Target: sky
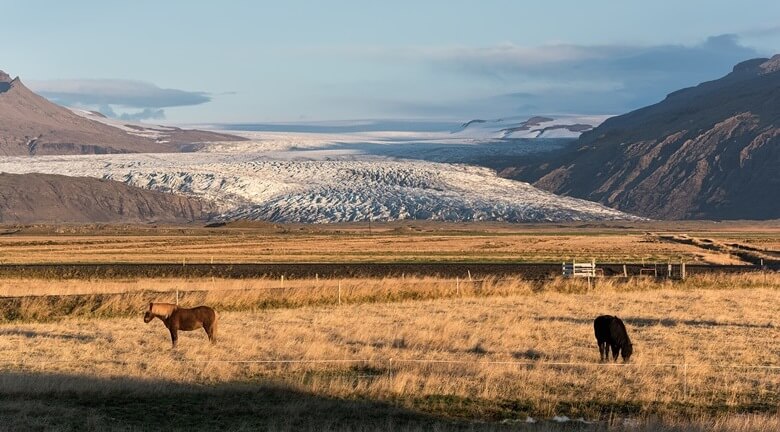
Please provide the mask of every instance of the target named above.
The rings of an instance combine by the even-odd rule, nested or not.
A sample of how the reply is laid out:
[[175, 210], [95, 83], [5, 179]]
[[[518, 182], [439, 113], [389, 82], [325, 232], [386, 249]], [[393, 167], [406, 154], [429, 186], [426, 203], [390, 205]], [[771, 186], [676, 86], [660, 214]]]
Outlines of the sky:
[[98, 110], [115, 117], [159, 123], [201, 124], [208, 123], [303, 122], [364, 119], [461, 120], [542, 114], [618, 114], [661, 100], [669, 92], [727, 74], [736, 62], [780, 53], [780, 2], [753, 0], [597, 1], [404, 1], [345, 0], [317, 1], [135, 1], [131, 2], [0, 0], [0, 68], [57, 103]]

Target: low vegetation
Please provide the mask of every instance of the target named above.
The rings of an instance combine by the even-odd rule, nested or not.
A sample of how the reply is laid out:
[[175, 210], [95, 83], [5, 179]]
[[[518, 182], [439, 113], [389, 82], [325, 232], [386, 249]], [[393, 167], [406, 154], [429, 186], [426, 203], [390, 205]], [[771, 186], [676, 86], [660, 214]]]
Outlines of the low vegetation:
[[[426, 277], [315, 279], [126, 278], [122, 276], [61, 279], [54, 277], [0, 278], [0, 430], [437, 430], [488, 431], [525, 430], [725, 431], [764, 432], [780, 430], [780, 332], [776, 303], [780, 275], [769, 271], [737, 274], [691, 274], [685, 281], [627, 278], [525, 280], [508, 277], [446, 279]], [[773, 224], [754, 229], [737, 224], [708, 226], [680, 222], [680, 226], [586, 227], [449, 226], [318, 227], [131, 228], [29, 227], [0, 230], [0, 264], [162, 262], [268, 262], [541, 261], [560, 263], [561, 257], [596, 261], [744, 263], [737, 255], [696, 245], [661, 241], [665, 231], [739, 245], [739, 249], [775, 256], [780, 232]], [[217, 346], [210, 345], [202, 331], [180, 333], [179, 347], [171, 351], [168, 332], [158, 320], [145, 325], [141, 318], [150, 301], [177, 302], [185, 307], [207, 304], [218, 310]], [[630, 364], [600, 365], [591, 320], [601, 313], [617, 314], [625, 321], [636, 350]]]
[[518, 278], [452, 279], [412, 277], [372, 279], [299, 279], [295, 280], [273, 279], [190, 279], [66, 280], [55, 282], [43, 279], [0, 279], [0, 322], [23, 321], [48, 321], [66, 317], [103, 318], [135, 316], [152, 302], [179, 302], [189, 305], [207, 304], [222, 311], [254, 311], [270, 309], [362, 303], [373, 303], [452, 298], [474, 298], [537, 294], [549, 292], [580, 294], [592, 291], [613, 293], [667, 289], [693, 290], [698, 289], [737, 289], [759, 287], [780, 287], [780, 277], [775, 273], [754, 272], [737, 274], [705, 274], [690, 276], [685, 281], [659, 280], [650, 277], [578, 279], [559, 278], [542, 281], [531, 281]]
[[89, 229], [81, 227], [9, 227], [0, 231], [0, 251], [0, 264], [67, 263], [203, 263], [338, 262], [558, 262], [572, 259], [624, 263], [683, 261], [691, 263], [744, 264], [737, 256], [688, 244], [666, 242], [649, 233], [687, 233], [696, 237], [708, 237], [751, 244], [771, 249], [780, 243], [780, 231], [776, 224], [761, 223], [745, 226], [739, 223], [722, 224], [681, 222], [677, 223], [624, 223], [618, 226], [573, 224], [556, 226], [493, 224], [436, 224], [416, 221], [388, 223], [370, 227], [358, 224], [328, 227], [285, 225], [241, 225], [219, 228], [176, 228], [106, 227]]
[[[23, 297], [28, 312], [0, 325], [0, 410], [10, 429], [98, 430], [121, 427], [131, 430], [214, 428], [229, 430], [562, 430], [710, 430], [777, 431], [780, 381], [780, 366], [780, 325], [775, 304], [780, 275], [759, 274], [701, 275], [679, 282], [644, 279], [599, 281], [594, 288], [578, 281], [553, 280], [543, 284], [497, 280], [456, 287], [447, 279], [343, 280], [341, 306], [331, 280], [295, 281], [281, 289], [279, 280], [228, 281], [212, 280], [63, 281], [5, 280], [0, 286], [6, 296], [30, 291], [38, 295]], [[209, 345], [203, 332], [181, 333], [178, 349], [171, 350], [167, 330], [157, 321], [145, 325], [140, 318], [148, 300], [175, 301], [175, 290], [185, 284], [190, 290], [180, 293], [180, 302], [187, 307], [208, 302], [219, 311], [218, 346]], [[624, 318], [636, 351], [629, 365], [601, 366], [592, 331], [592, 317], [609, 312]], [[81, 298], [79, 306], [53, 313], [65, 298]], [[587, 421], [559, 425], [552, 420], [556, 415]]]

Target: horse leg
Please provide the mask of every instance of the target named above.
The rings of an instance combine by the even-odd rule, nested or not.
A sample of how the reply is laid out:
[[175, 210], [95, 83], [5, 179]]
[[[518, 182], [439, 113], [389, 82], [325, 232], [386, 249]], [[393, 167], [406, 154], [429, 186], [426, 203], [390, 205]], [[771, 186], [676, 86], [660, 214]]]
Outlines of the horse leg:
[[169, 329], [171, 337], [172, 343], [172, 348], [175, 348], [177, 344], [178, 338], [178, 333], [176, 328], [172, 326]]
[[613, 362], [616, 362], [619, 354], [620, 349], [617, 345], [613, 345], [611, 346], [612, 352]]
[[608, 344], [605, 342], [599, 342], [599, 346], [600, 360], [602, 362], [607, 361], [609, 355], [609, 351]]
[[215, 323], [211, 322], [213, 323], [205, 324], [204, 325], [204, 329], [207, 335], [209, 340], [212, 344], [216, 344], [215, 329]]

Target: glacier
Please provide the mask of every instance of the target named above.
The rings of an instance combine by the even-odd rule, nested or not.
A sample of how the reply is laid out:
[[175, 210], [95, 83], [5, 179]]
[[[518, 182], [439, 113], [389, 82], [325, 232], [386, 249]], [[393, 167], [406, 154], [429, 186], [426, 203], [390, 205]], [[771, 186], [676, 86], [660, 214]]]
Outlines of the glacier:
[[[465, 147], [477, 153], [486, 147], [479, 143], [447, 140], [440, 137], [346, 134], [254, 133], [245, 133], [252, 141], [204, 144], [201, 150], [189, 153], [11, 157], [0, 157], [0, 172], [19, 173], [34, 172], [109, 179], [148, 189], [197, 197], [214, 203], [220, 212], [213, 219], [222, 221], [242, 219], [282, 222], [320, 223], [417, 219], [452, 221], [579, 221], [637, 219], [633, 216], [590, 201], [553, 195], [522, 182], [501, 178], [491, 169], [459, 163], [440, 162], [413, 157], [423, 148], [438, 149], [435, 154], [463, 153]], [[435, 147], [399, 146], [399, 142], [414, 144], [423, 141]]]

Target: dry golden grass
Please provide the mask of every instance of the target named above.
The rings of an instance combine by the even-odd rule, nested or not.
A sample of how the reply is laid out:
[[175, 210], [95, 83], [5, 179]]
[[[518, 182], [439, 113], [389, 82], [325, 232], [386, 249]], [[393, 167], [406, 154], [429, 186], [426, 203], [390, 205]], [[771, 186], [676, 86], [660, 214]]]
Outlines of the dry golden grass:
[[[183, 263], [334, 262], [407, 262], [424, 261], [557, 262], [574, 259], [585, 260], [595, 259], [600, 262], [630, 262], [680, 260], [720, 264], [740, 264], [738, 259], [690, 245], [659, 242], [639, 230], [610, 230], [592, 229], [549, 231], [525, 230], [519, 225], [514, 231], [416, 232], [400, 231], [364, 232], [261, 232], [228, 228], [223, 231], [199, 230], [162, 235], [68, 234], [20, 234], [0, 236], [0, 263], [13, 264], [48, 263]], [[774, 238], [775, 234], [761, 232], [765, 237]]]
[[[431, 278], [344, 279], [338, 304], [338, 280], [274, 280], [173, 279], [79, 280], [0, 279], [0, 298], [0, 319], [0, 430], [455, 430], [482, 431], [531, 430], [722, 431], [767, 432], [780, 430], [780, 369], [748, 368], [744, 365], [780, 366], [779, 274], [757, 274], [692, 276], [683, 283], [647, 279], [599, 280], [591, 290], [584, 281], [554, 280], [539, 282], [494, 279], [474, 284]], [[548, 261], [576, 259], [623, 262], [683, 260], [688, 262], [737, 263], [735, 257], [691, 245], [660, 242], [653, 235], [667, 232], [778, 249], [780, 225], [744, 223], [711, 224], [686, 222], [588, 226], [436, 224], [416, 223], [367, 226], [312, 227], [243, 225], [219, 229], [122, 227], [35, 227], [0, 229], [0, 249], [0, 263], [131, 262], [279, 262]], [[209, 345], [203, 332], [180, 333], [180, 347], [171, 351], [167, 332], [159, 321], [145, 326], [140, 317], [149, 301], [174, 301], [177, 289], [183, 305], [210, 304], [220, 315], [217, 346]], [[625, 319], [637, 351], [629, 366], [599, 366], [591, 322], [600, 313], [614, 313]], [[585, 418], [596, 423], [559, 426], [549, 420], [554, 415]], [[252, 360], [308, 360], [303, 363], [261, 363]], [[529, 415], [540, 421], [534, 425], [524, 425]]]
[[[208, 290], [210, 281], [198, 281], [205, 297], [182, 298], [186, 304], [215, 303], [220, 313], [217, 347], [209, 345], [203, 332], [182, 333], [179, 348], [173, 351], [162, 323], [143, 324], [140, 307], [133, 317], [96, 319], [88, 317], [0, 325], [0, 412], [27, 413], [27, 427], [39, 419], [44, 430], [53, 425], [47, 419], [68, 418], [72, 425], [83, 426], [78, 409], [94, 399], [109, 401], [93, 410], [90, 422], [95, 430], [117, 418], [133, 423], [126, 404], [157, 416], [155, 405], [187, 411], [170, 400], [181, 398], [225, 420], [234, 415], [242, 421], [230, 423], [236, 429], [424, 429], [503, 430], [503, 425], [467, 426], [446, 419], [523, 420], [529, 415], [541, 419], [564, 415], [602, 421], [591, 428], [639, 430], [719, 430], [776, 431], [780, 401], [780, 369], [747, 368], [743, 366], [780, 366], [780, 323], [776, 301], [780, 280], [777, 274], [711, 275], [690, 278], [683, 284], [603, 281], [590, 292], [581, 284], [557, 279], [541, 287], [521, 284], [479, 292], [456, 292], [433, 279], [416, 286], [423, 300], [387, 302], [398, 297], [362, 297], [384, 283], [386, 291], [404, 289], [398, 280], [357, 281], [341, 307], [301, 293], [295, 308], [228, 307], [237, 291]], [[598, 366], [591, 319], [601, 313], [613, 313], [625, 319], [635, 345], [635, 354], [629, 366]], [[255, 360], [324, 360], [349, 360], [349, 362], [315, 363], [240, 363]], [[125, 290], [143, 300], [142, 282], [134, 281]], [[84, 282], [87, 291], [99, 292], [101, 281]], [[280, 405], [271, 420], [260, 407]], [[157, 288], [176, 286], [177, 281], [154, 281]], [[310, 419], [311, 424], [283, 418], [292, 414]], [[196, 401], [200, 398], [216, 398], [216, 407]], [[232, 405], [241, 406], [253, 416], [230, 411]], [[57, 283], [48, 282], [52, 293], [60, 290]], [[120, 290], [122, 282], [110, 282], [110, 287]], [[552, 430], [553, 426], [546, 423], [537, 430]], [[331, 419], [318, 426], [317, 419]]]
[[780, 288], [780, 276], [775, 273], [752, 272], [737, 274], [704, 274], [691, 276], [683, 282], [648, 278], [599, 278], [591, 282], [581, 279], [553, 279], [541, 281], [530, 281], [516, 278], [448, 279], [430, 277], [332, 279], [301, 279], [291, 280], [269, 279], [157, 279], [99, 280], [0, 279], [0, 321], [36, 321], [57, 319], [64, 316], [101, 317], [129, 316], [146, 307], [149, 302], [175, 302], [177, 297], [183, 304], [207, 304], [222, 310], [237, 311], [339, 304], [383, 302], [449, 298], [521, 295], [542, 292], [583, 293], [590, 291], [613, 292], [645, 291], [663, 289], [697, 289]]

